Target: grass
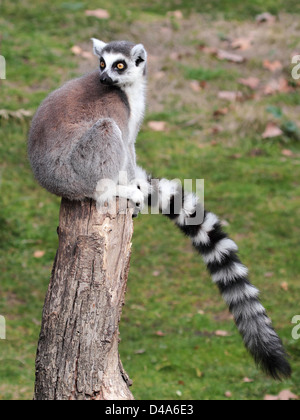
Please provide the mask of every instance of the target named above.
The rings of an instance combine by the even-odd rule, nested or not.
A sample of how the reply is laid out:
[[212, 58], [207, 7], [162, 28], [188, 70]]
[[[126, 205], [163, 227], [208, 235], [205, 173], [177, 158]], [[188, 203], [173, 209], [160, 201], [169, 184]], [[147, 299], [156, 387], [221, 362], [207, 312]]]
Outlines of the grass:
[[[162, 216], [143, 216], [136, 219], [131, 268], [121, 326], [121, 359], [134, 383], [132, 391], [136, 399], [225, 399], [225, 392], [230, 391], [233, 399], [261, 399], [267, 394], [277, 394], [284, 388], [300, 395], [299, 342], [291, 338], [293, 316], [299, 313], [299, 204], [300, 190], [299, 143], [296, 137], [286, 135], [272, 139], [262, 139], [262, 133], [268, 121], [283, 123], [290, 121], [298, 127], [300, 95], [298, 90], [253, 98], [250, 91], [236, 81], [254, 74], [266, 84], [271, 76], [261, 65], [267, 45], [269, 57], [284, 59], [283, 74], [288, 75], [290, 53], [298, 46], [299, 28], [291, 24], [295, 17], [280, 12], [296, 13], [300, 9], [297, 1], [257, 1], [232, 2], [159, 1], [102, 2], [100, 6], [110, 11], [111, 19], [101, 21], [84, 15], [84, 10], [99, 8], [99, 2], [24, 1], [20, 3], [4, 0], [1, 6], [1, 51], [7, 61], [7, 80], [0, 82], [2, 109], [35, 111], [46, 94], [70, 78], [94, 67], [97, 63], [73, 55], [69, 48], [79, 44], [87, 51], [89, 37], [98, 36], [106, 40], [128, 37], [145, 45], [150, 53], [148, 113], [137, 143], [139, 163], [155, 175], [170, 178], [205, 178], [206, 206], [228, 222], [227, 230], [239, 245], [242, 260], [250, 267], [252, 281], [261, 291], [261, 297], [290, 355], [294, 373], [291, 379], [283, 383], [274, 382], [258, 371], [246, 351], [225, 306], [189, 242]], [[32, 399], [35, 355], [39, 333], [42, 307], [57, 246], [56, 230], [60, 200], [40, 188], [34, 180], [26, 157], [26, 137], [31, 119], [0, 119], [0, 232], [0, 314], [6, 317], [8, 339], [0, 341], [0, 400]], [[234, 38], [251, 30], [257, 31], [262, 41], [242, 65], [218, 61], [215, 57], [201, 54], [196, 47], [211, 40], [224, 49], [221, 33]], [[274, 29], [256, 28], [254, 16], [267, 10], [281, 16]], [[218, 90], [241, 90], [249, 98], [245, 102], [229, 104], [217, 97]], [[150, 131], [147, 121], [166, 120], [168, 129], [161, 133]], [[201, 93], [190, 89], [191, 80], [207, 81]], [[178, 21], [166, 16], [168, 11], [180, 9], [186, 18]], [[215, 330], [225, 330], [229, 334], [223, 338], [215, 335]], [[224, 116], [216, 116], [213, 111], [228, 108]], [[175, 51], [182, 57], [176, 61], [168, 56]], [[290, 49], [283, 49], [288, 35]], [[35, 258], [36, 251], [42, 251], [41, 258]], [[287, 291], [282, 288], [283, 281], [289, 285]], [[245, 377], [251, 378], [254, 382], [242, 382]], [[286, 148], [290, 151], [289, 157], [282, 153]]]

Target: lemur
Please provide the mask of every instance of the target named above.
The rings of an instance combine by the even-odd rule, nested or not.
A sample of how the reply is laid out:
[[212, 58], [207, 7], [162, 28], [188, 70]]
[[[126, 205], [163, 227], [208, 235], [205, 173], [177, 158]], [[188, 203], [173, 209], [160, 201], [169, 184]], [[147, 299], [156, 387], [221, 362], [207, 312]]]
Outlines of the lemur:
[[[38, 182], [51, 193], [73, 200], [93, 199], [102, 204], [115, 196], [125, 198], [134, 203], [135, 213], [139, 212], [144, 204], [152, 204], [154, 187], [161, 212], [171, 219], [191, 240], [195, 248], [201, 255], [231, 312], [246, 347], [260, 367], [275, 379], [281, 379], [290, 376], [291, 370], [282, 342], [275, 332], [263, 306], [258, 298], [259, 292], [249, 281], [248, 270], [241, 262], [238, 256], [238, 247], [224, 232], [219, 219], [211, 212], [205, 210], [203, 220], [196, 224], [190, 223], [201, 206], [194, 194], [185, 192], [176, 182], [161, 178], [153, 188], [149, 175], [136, 164], [135, 142], [145, 114], [147, 70], [147, 53], [143, 45], [122, 41], [108, 43], [92, 38], [94, 53], [100, 61], [99, 69], [67, 83], [47, 97], [36, 112], [30, 129], [28, 143], [28, 152], [33, 171]], [[102, 189], [102, 182], [105, 179], [113, 180], [117, 185], [116, 191], [112, 192]], [[182, 197], [179, 210], [175, 210], [175, 200], [178, 195]]]

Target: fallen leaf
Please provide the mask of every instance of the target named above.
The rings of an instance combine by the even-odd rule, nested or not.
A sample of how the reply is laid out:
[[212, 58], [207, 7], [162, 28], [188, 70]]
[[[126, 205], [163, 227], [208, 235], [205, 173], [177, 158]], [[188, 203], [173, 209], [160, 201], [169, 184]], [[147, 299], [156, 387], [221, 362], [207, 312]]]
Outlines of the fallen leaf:
[[196, 375], [199, 379], [200, 378], [204, 375], [203, 374], [197, 367], [196, 370]]
[[282, 282], [280, 286], [281, 286], [281, 287], [284, 291], [288, 291], [288, 283], [286, 282]]
[[157, 71], [159, 72], [155, 72], [153, 75], [153, 78], [156, 80], [160, 80], [164, 78], [166, 73], [163, 71]]
[[283, 133], [283, 132], [275, 123], [271, 122], [269, 122], [262, 136], [264, 139], [277, 137], [282, 135]]
[[200, 92], [201, 92], [202, 89], [199, 82], [195, 80], [194, 80], [190, 82], [190, 86], [193, 91], [197, 93]]
[[160, 274], [160, 272], [156, 270], [157, 271], [155, 271], [151, 274], [156, 277], [158, 277]]
[[232, 101], [233, 102], [242, 99], [243, 95], [242, 92], [238, 91], [222, 91], [218, 92], [218, 97], [219, 99], [223, 99], [228, 101]]
[[181, 397], [182, 396], [182, 392], [179, 390], [177, 390], [176, 393], [177, 396]]
[[239, 83], [252, 89], [252, 90], [256, 90], [259, 87], [260, 83], [260, 79], [252, 76], [247, 78], [242, 78], [238, 79], [238, 83]]
[[33, 116], [33, 112], [29, 110], [20, 109], [15, 111], [8, 110], [4, 109], [0, 109], [0, 117], [8, 120], [10, 118], [22, 120], [24, 120], [24, 118], [28, 118]]
[[228, 114], [229, 110], [229, 108], [225, 107], [214, 111], [213, 116], [215, 117], [224, 116]]
[[215, 335], [217, 336], [224, 337], [231, 335], [226, 331], [220, 330], [216, 330], [218, 331], [215, 331]]
[[134, 354], [143, 354], [147, 351], [144, 349], [139, 349], [135, 351], [134, 350]]
[[94, 10], [86, 10], [85, 13], [86, 16], [91, 16], [95, 17], [99, 19], [109, 19], [110, 17], [110, 15], [108, 11], [103, 9], [98, 9]]
[[289, 390], [284, 390], [282, 391], [278, 394], [278, 396], [279, 400], [283, 400], [298, 399], [298, 396], [294, 394]]
[[218, 49], [214, 47], [209, 47], [204, 45], [200, 45], [199, 48], [199, 50], [207, 54], [216, 55], [217, 55], [218, 51]]
[[94, 59], [94, 54], [90, 52], [86, 51], [85, 51], [80, 47], [76, 45], [72, 47], [71, 50], [72, 53], [77, 56], [80, 56], [87, 59]]
[[253, 41], [253, 39], [251, 38], [239, 38], [231, 42], [231, 48], [236, 49], [243, 51], [247, 50], [252, 47]]
[[82, 57], [88, 59], [94, 59], [94, 54], [90, 52], [86, 51], [83, 51], [81, 54]]
[[82, 48], [76, 45], [72, 47], [71, 50], [72, 53], [78, 56], [79, 54], [80, 56], [83, 51]]
[[224, 397], [231, 398], [232, 397], [232, 393], [230, 391], [226, 391], [224, 395], [226, 396]]
[[229, 156], [231, 157], [229, 158], [234, 159], [241, 159], [242, 158], [242, 154], [238, 153], [234, 154]]
[[157, 330], [155, 334], [158, 336], [161, 336], [162, 337], [166, 335], [166, 334], [159, 330], [158, 332]]
[[271, 61], [270, 61], [266, 59], [266, 60], [263, 61], [263, 67], [266, 69], [272, 71], [270, 72], [275, 72], [281, 70], [282, 70], [283, 66], [281, 62], [279, 60]]
[[274, 275], [274, 273], [272, 272], [266, 272], [265, 275], [266, 278], [272, 278]]
[[217, 52], [217, 58], [219, 58], [221, 60], [225, 60], [237, 63], [242, 63], [246, 60], [245, 59], [243, 56], [236, 54], [224, 50], [220, 50], [220, 48]]
[[287, 149], [283, 149], [281, 152], [282, 155], [288, 157], [293, 157], [295, 156], [293, 152], [291, 150]]
[[168, 12], [168, 16], [171, 16], [176, 18], [177, 19], [183, 19], [183, 13], [179, 10], [174, 11]]
[[278, 92], [283, 93], [288, 93], [293, 92], [294, 89], [290, 86], [289, 85], [287, 80], [283, 77], [282, 77], [278, 79], [273, 79], [264, 87], [263, 92], [266, 95], [270, 95]]
[[278, 396], [268, 395], [269, 394], [265, 395], [264, 400], [267, 401], [271, 401], [278, 400]]
[[249, 154], [252, 157], [264, 156], [265, 155], [265, 151], [261, 149], [255, 148], [257, 149], [252, 149]]
[[39, 250], [34, 252], [34, 257], [37, 258], [41, 258], [45, 255], [45, 251], [41, 251]]
[[255, 380], [251, 379], [247, 378], [249, 377], [245, 377], [244, 379], [243, 377], [243, 382], [246, 383], [251, 383]]
[[275, 23], [276, 19], [276, 17], [270, 13], [269, 12], [265, 12], [265, 13], [260, 14], [256, 16], [256, 22], [259, 23]]
[[154, 131], [161, 132], [166, 131], [166, 122], [162, 121], [151, 121], [148, 123], [148, 127]]
[[298, 396], [294, 394], [289, 390], [282, 390], [277, 396], [271, 395], [266, 395], [264, 398], [264, 400], [278, 400], [285, 401], [293, 399], [298, 399]]

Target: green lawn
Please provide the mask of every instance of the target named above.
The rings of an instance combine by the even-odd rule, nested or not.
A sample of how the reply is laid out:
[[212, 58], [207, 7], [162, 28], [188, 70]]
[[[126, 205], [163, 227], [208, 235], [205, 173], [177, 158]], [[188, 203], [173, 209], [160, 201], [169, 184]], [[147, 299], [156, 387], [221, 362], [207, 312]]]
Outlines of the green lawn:
[[[274, 382], [259, 371], [244, 349], [242, 341], [224, 304], [205, 270], [204, 265], [187, 240], [162, 216], [144, 215], [135, 220], [131, 268], [121, 326], [121, 356], [124, 366], [134, 383], [132, 391], [136, 399], [226, 399], [225, 392], [230, 391], [233, 399], [262, 400], [266, 394], [276, 395], [285, 388], [300, 396], [300, 342], [292, 338], [292, 317], [300, 313], [299, 304], [300, 165], [299, 120], [300, 101], [299, 86], [291, 77], [290, 56], [300, 50], [299, 1], [282, 1], [170, 1], [101, 1], [50, 2], [43, 0], [18, 2], [3, 0], [0, 7], [0, 52], [7, 60], [7, 80], [0, 81], [1, 99], [0, 110], [16, 111], [22, 109], [34, 112], [47, 94], [67, 80], [95, 67], [97, 60], [74, 55], [70, 49], [75, 45], [91, 52], [89, 39], [94, 36], [107, 40], [123, 38], [144, 43], [150, 55], [148, 112], [137, 143], [139, 164], [158, 177], [189, 179], [205, 179], [205, 206], [226, 221], [226, 229], [239, 245], [241, 257], [250, 270], [253, 283], [261, 290], [261, 297], [288, 351], [294, 372], [292, 378], [283, 383]], [[26, 138], [31, 118], [12, 115], [7, 119], [0, 116], [0, 267], [0, 314], [6, 317], [8, 339], [0, 341], [0, 399], [33, 399], [34, 363], [44, 299], [57, 246], [57, 227], [60, 200], [40, 188], [33, 179], [26, 155]], [[214, 54], [203, 51], [203, 47], [226, 49], [247, 59], [243, 64], [219, 60]], [[253, 32], [255, 44], [244, 51], [232, 50], [229, 41], [249, 37]], [[107, 21], [85, 16], [85, 9], [107, 8], [111, 16]], [[275, 23], [257, 25], [254, 16], [267, 10], [279, 17]], [[229, 102], [217, 96], [220, 91], [241, 91], [243, 98], [242, 102]], [[270, 121], [283, 130], [282, 136], [263, 139], [262, 134]], [[239, 83], [239, 78], [257, 77], [261, 84], [259, 90], [253, 91]], [[270, 82], [285, 79], [288, 84], [267, 95], [262, 91]], [[283, 67], [273, 74], [261, 64], [266, 60], [279, 60]], [[166, 131], [156, 133], [149, 128], [148, 121], [166, 121]], [[167, 13], [175, 10], [182, 11], [182, 19]], [[227, 337], [215, 336], [217, 330], [228, 331]]]

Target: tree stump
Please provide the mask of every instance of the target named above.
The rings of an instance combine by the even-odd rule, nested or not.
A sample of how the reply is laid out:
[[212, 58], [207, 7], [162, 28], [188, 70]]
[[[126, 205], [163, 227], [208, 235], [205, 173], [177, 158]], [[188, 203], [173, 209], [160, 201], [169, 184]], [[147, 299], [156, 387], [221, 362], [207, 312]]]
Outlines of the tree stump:
[[125, 294], [131, 254], [131, 240], [133, 232], [132, 211], [122, 209], [121, 201], [117, 203], [116, 214], [110, 214], [110, 208], [97, 212], [95, 201], [75, 202], [62, 199], [58, 232], [59, 238], [59, 245], [44, 306], [42, 324], [36, 359], [36, 379], [34, 400], [132, 400], [133, 396], [129, 389], [131, 382], [121, 363], [118, 350], [119, 336], [119, 325]]

